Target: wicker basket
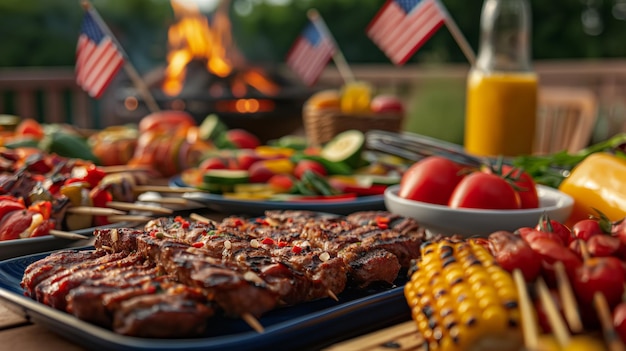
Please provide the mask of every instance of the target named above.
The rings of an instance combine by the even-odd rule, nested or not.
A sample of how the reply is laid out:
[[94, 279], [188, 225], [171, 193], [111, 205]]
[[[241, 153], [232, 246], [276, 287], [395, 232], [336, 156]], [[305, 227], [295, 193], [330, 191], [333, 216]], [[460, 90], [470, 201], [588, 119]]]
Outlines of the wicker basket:
[[303, 113], [303, 122], [306, 135], [309, 142], [314, 145], [321, 145], [329, 141], [338, 134], [344, 131], [354, 129], [364, 132], [374, 129], [395, 132], [401, 131], [404, 116], [402, 113], [392, 114], [376, 114], [372, 113], [368, 114], [344, 114], [334, 109], [329, 109], [309, 108], [305, 107]]

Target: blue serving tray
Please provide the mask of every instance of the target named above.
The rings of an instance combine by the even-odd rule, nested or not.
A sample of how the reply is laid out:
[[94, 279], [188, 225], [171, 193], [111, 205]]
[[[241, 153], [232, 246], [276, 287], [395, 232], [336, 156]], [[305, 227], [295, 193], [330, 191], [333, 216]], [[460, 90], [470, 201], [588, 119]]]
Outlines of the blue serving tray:
[[64, 312], [56, 310], [24, 296], [20, 284], [25, 268], [33, 262], [45, 257], [50, 253], [40, 253], [16, 258], [0, 262], [0, 301], [11, 310], [89, 349], [106, 350], [183, 350], [187, 351], [240, 350], [317, 350], [347, 339], [393, 325], [410, 319], [410, 311], [404, 298], [402, 285], [407, 281], [399, 277], [395, 287], [388, 288], [358, 289], [349, 289], [338, 295], [339, 302], [328, 298], [274, 310], [258, 319], [265, 329], [263, 333], [255, 332], [241, 320], [216, 317], [210, 323], [206, 336], [190, 339], [154, 339], [130, 337], [117, 334], [110, 330], [93, 325]]

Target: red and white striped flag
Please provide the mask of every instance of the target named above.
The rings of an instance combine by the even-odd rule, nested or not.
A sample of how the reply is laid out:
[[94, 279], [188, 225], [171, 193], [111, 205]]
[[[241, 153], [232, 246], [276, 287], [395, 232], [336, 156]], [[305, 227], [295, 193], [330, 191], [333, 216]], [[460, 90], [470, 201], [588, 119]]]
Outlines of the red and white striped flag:
[[313, 86], [334, 54], [336, 49], [332, 40], [312, 22], [310, 21], [287, 54], [287, 64], [302, 80], [306, 85]]
[[402, 65], [444, 24], [447, 17], [447, 12], [442, 4], [437, 0], [388, 0], [379, 11], [366, 29], [366, 33], [373, 41], [389, 58], [395, 65]]
[[76, 82], [80, 86], [93, 98], [99, 98], [125, 63], [124, 55], [113, 39], [103, 31], [97, 21], [88, 10], [84, 17], [79, 38], [77, 43], [75, 73], [76, 71]]

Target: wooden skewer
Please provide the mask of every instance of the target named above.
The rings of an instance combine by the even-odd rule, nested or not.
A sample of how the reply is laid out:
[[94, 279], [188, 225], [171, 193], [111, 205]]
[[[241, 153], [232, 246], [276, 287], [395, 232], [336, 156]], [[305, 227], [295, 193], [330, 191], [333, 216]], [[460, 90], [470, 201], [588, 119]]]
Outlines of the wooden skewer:
[[82, 240], [91, 239], [88, 237], [80, 234], [53, 229], [52, 228], [49, 232], [52, 236], [65, 239], [78, 240]]
[[183, 198], [173, 197], [166, 197], [162, 198], [157, 198], [146, 200], [138, 200], [138, 202], [155, 203], [166, 205], [180, 205], [185, 206], [189, 204], [191, 202], [188, 200]]
[[569, 344], [571, 340], [571, 335], [563, 319], [562, 318], [550, 292], [543, 279], [539, 278], [536, 284], [538, 294], [543, 307], [545, 311], [552, 330], [560, 346], [563, 347]]
[[558, 289], [563, 306], [565, 318], [571, 331], [575, 334], [582, 332], [584, 327], [583, 326], [579, 312], [577, 302], [572, 287], [565, 271], [564, 265], [561, 261], [557, 261], [554, 266], [556, 275]]
[[120, 210], [133, 211], [147, 212], [151, 212], [159, 214], [172, 214], [173, 210], [168, 208], [150, 205], [124, 202], [115, 201], [111, 201], [106, 204], [107, 207], [116, 209]]
[[89, 215], [104, 216], [118, 215], [122, 215], [126, 214], [126, 212], [111, 208], [103, 207], [79, 206], [74, 207], [70, 207], [67, 209], [68, 213], [77, 214]]
[[154, 217], [139, 215], [112, 215], [114, 216], [109, 216], [107, 217], [108, 221], [112, 223], [127, 222], [147, 222], [155, 218], [152, 218]]
[[246, 323], [256, 331], [259, 333], [263, 333], [264, 332], [264, 328], [261, 324], [256, 317], [249, 313], [244, 313], [241, 317]]
[[530, 350], [536, 350], [539, 345], [539, 331], [536, 319], [533, 305], [530, 298], [525, 280], [522, 273], [519, 269], [513, 270], [513, 277], [516, 284], [519, 299], [519, 303], [522, 322], [522, 327], [525, 347]]
[[171, 187], [167, 186], [147, 185], [135, 185], [132, 190], [137, 193], [140, 193], [152, 191], [162, 193], [177, 193], [196, 192], [202, 191], [196, 188], [186, 187]]
[[[593, 297], [593, 304], [601, 324], [605, 343], [610, 351], [621, 351], [626, 350], [626, 347], [617, 334], [614, 328], [610, 309], [605, 297], [601, 292], [596, 292]], [[585, 241], [581, 241], [580, 246], [584, 262], [591, 258], [587, 245]]]
[[191, 219], [198, 222], [210, 223], [215, 221], [209, 219], [209, 218], [196, 213], [191, 213], [189, 217]]
[[118, 165], [114, 166], [105, 166], [97, 167], [106, 173], [108, 174], [112, 173], [131, 172], [142, 172], [151, 171], [155, 170], [151, 167], [149, 166], [137, 166], [121, 165]]
[[328, 289], [326, 290], [328, 291], [326, 291], [329, 297], [338, 302], [339, 300], [335, 293], [332, 290]]
[[609, 306], [604, 295], [597, 291], [594, 295], [593, 300], [594, 306], [598, 315], [602, 328], [604, 339], [609, 351], [622, 351], [626, 350], [626, 347], [621, 340], [614, 327], [612, 317]]

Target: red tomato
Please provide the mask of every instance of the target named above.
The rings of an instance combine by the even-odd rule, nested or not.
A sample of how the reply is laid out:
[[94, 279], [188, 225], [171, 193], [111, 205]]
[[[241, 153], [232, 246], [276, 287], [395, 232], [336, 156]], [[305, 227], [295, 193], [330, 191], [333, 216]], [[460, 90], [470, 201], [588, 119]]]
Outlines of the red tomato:
[[475, 172], [466, 176], [462, 179], [454, 190], [449, 201], [449, 206], [453, 208], [499, 209], [497, 210], [514, 209], [520, 209], [520, 197], [513, 187], [503, 178], [495, 174], [479, 172]]
[[195, 119], [189, 114], [183, 111], [171, 110], [163, 110], [165, 111], [154, 112], [142, 118], [138, 125], [139, 132], [142, 133], [149, 131], [154, 131], [168, 133], [168, 135], [172, 135], [173, 131], [183, 129], [185, 130], [192, 126], [196, 125]]
[[257, 136], [245, 130], [241, 129], [231, 129], [226, 132], [223, 137], [227, 143], [234, 147], [238, 149], [254, 149], [262, 144], [261, 143]]
[[295, 182], [292, 176], [288, 174], [276, 174], [271, 177], [268, 181], [268, 183], [273, 190], [280, 192], [287, 192], [291, 190]]
[[622, 342], [626, 343], [626, 302], [622, 302], [615, 307], [613, 311], [613, 325]]
[[558, 243], [564, 246], [568, 245], [569, 243], [564, 242], [562, 237], [555, 233], [551, 232], [547, 232], [535, 229], [531, 229], [520, 234], [520, 235], [525, 241], [529, 243], [541, 238], [542, 239], [549, 239]]
[[438, 156], [432, 156], [423, 159], [412, 165], [403, 175], [400, 184], [399, 196], [407, 199], [442, 205], [447, 205], [451, 195], [457, 185], [464, 177], [462, 166], [446, 158]]
[[565, 225], [555, 220], [551, 219], [545, 214], [540, 217], [540, 219], [535, 229], [540, 231], [557, 234], [561, 239], [564, 245], [568, 245], [573, 239], [570, 229]]
[[507, 271], [512, 272], [516, 269], [520, 269], [526, 281], [534, 281], [540, 273], [541, 267], [541, 258], [528, 244], [524, 239], [519, 236], [509, 232], [503, 231], [491, 233], [488, 238], [492, 252], [498, 264]]
[[215, 156], [216, 157], [212, 157], [208, 158], [201, 162], [201, 163], [198, 167], [198, 169], [202, 170], [219, 169], [226, 169], [228, 161], [221, 157]]
[[567, 272], [574, 272], [582, 263], [581, 259], [572, 251], [568, 248], [564, 246], [558, 241], [546, 238], [537, 238], [536, 240], [529, 242], [529, 244], [533, 250], [541, 256], [543, 269], [548, 273], [553, 274], [553, 266], [555, 262], [559, 261], [563, 262]]
[[314, 160], [302, 159], [296, 165], [294, 169], [294, 175], [300, 180], [305, 171], [309, 170], [321, 176], [326, 176], [327, 172], [326, 168], [320, 163]]
[[593, 303], [593, 297], [596, 292], [602, 293], [605, 297], [609, 306], [614, 307], [621, 301], [624, 290], [624, 270], [619, 259], [612, 257], [594, 257], [585, 261], [576, 271], [572, 279], [572, 284], [576, 295], [583, 306], [587, 305], [591, 306]]
[[539, 208], [539, 199], [536, 187], [536, 184], [531, 176], [526, 172], [518, 168], [515, 168], [509, 165], [502, 165], [502, 175], [509, 175], [514, 181], [515, 187], [520, 197], [521, 204], [521, 208]]
[[598, 220], [594, 219], [585, 219], [577, 222], [572, 226], [572, 230], [573, 236], [579, 239], [586, 241], [590, 239], [593, 235], [603, 234], [603, 231]]
[[44, 132], [43, 128], [41, 124], [35, 120], [30, 118], [22, 119], [15, 129], [15, 135], [22, 136], [28, 136], [38, 140], [44, 137]]
[[588, 250], [591, 256], [595, 257], [599, 257], [618, 256], [622, 247], [622, 243], [620, 242], [619, 238], [613, 236], [607, 235], [594, 235], [587, 240], [587, 244]]

